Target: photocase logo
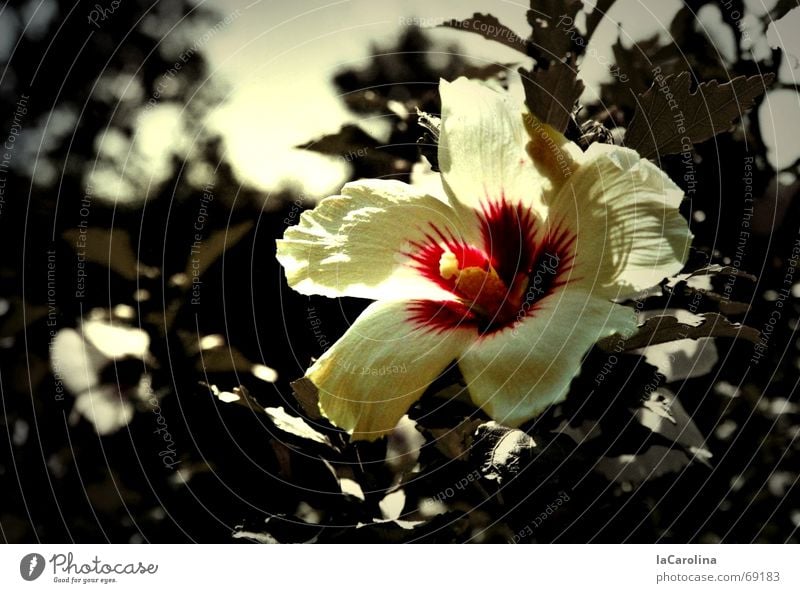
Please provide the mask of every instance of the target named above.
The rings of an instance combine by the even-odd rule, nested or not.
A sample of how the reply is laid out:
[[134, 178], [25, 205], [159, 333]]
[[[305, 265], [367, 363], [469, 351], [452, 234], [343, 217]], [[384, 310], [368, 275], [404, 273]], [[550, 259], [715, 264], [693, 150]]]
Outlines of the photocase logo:
[[37, 579], [43, 572], [45, 568], [45, 560], [43, 556], [37, 553], [30, 553], [23, 557], [20, 563], [20, 573], [22, 578], [27, 581], [32, 581]]

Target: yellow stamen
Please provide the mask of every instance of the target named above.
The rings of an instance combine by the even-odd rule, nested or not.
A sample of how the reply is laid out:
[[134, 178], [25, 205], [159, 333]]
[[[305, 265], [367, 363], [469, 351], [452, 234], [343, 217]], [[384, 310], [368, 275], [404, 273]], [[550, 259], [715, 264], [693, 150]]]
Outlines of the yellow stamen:
[[[442, 278], [446, 280], [455, 279], [454, 291], [466, 302], [477, 311], [486, 316], [494, 318], [503, 310], [508, 309], [508, 305], [518, 301], [517, 294], [509, 294], [509, 289], [493, 267], [488, 265], [486, 269], [476, 266], [470, 266], [462, 269], [458, 268], [458, 261], [455, 255], [446, 250], [439, 259], [439, 271]], [[519, 287], [515, 287], [514, 293], [519, 292]]]

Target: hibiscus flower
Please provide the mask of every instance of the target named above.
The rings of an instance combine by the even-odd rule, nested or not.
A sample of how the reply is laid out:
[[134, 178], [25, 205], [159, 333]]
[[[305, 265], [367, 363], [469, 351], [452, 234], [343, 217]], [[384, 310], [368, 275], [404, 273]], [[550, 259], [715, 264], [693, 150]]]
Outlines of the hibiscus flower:
[[389, 432], [443, 370], [456, 361], [473, 402], [497, 421], [514, 428], [564, 399], [587, 351], [600, 339], [618, 333], [629, 336], [637, 327], [633, 309], [613, 302], [626, 299], [678, 272], [686, 262], [691, 237], [686, 220], [677, 212], [684, 194], [660, 169], [628, 148], [594, 143], [586, 152], [540, 121], [504, 91], [462, 78], [450, 83], [441, 81], [442, 112], [438, 151], [442, 191], [425, 191], [395, 180], [361, 180], [346, 184], [340, 194], [323, 199], [278, 241], [277, 255], [291, 287], [303, 294], [362, 297], [375, 300], [354, 322], [348, 331], [309, 368], [306, 375], [318, 388], [320, 410], [330, 421], [359, 439], [373, 440]]

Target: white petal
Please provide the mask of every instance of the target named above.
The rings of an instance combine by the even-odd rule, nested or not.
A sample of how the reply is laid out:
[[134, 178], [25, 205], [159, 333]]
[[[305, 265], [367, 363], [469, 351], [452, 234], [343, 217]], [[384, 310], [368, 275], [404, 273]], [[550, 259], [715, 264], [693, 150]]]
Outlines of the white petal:
[[659, 168], [629, 149], [594, 143], [585, 154], [583, 161], [561, 190], [551, 199], [548, 225], [552, 228], [570, 227], [576, 236], [576, 256], [571, 276], [596, 292], [612, 297], [631, 296], [678, 272], [686, 262], [692, 237], [686, 221], [678, 211], [684, 193]]
[[617, 305], [579, 290], [560, 290], [536, 303], [538, 309], [513, 327], [482, 337], [461, 358], [459, 366], [466, 381], [472, 400], [500, 423], [515, 427], [536, 416], [552, 404], [562, 401], [566, 397], [572, 378], [578, 374], [583, 357], [592, 345], [600, 339], [616, 333], [631, 334], [636, 330], [636, 319], [632, 309]]
[[120, 396], [119, 391], [113, 386], [102, 386], [90, 389], [76, 398], [74, 408], [83, 416], [93, 424], [97, 433], [102, 436], [114, 433], [129, 423], [134, 414], [133, 405], [125, 398]]
[[543, 213], [542, 196], [551, 183], [536, 167], [525, 150], [530, 139], [523, 122], [524, 107], [507, 93], [497, 91], [482, 83], [460, 78], [451, 83], [440, 81], [442, 105], [442, 123], [439, 141], [439, 163], [445, 185], [452, 195], [454, 208], [461, 204], [460, 216], [471, 210], [481, 210], [486, 201], [498, 201], [504, 198], [513, 204], [523, 202]]
[[441, 288], [423, 277], [411, 266], [413, 262], [404, 254], [416, 251], [411, 243], [422, 242], [437, 229], [448, 236], [461, 237], [462, 233], [452, 222], [453, 210], [439, 199], [419, 192], [409, 185], [397, 181], [375, 180], [361, 180], [344, 186], [342, 194], [324, 199], [311, 211], [303, 212], [298, 225], [289, 228], [277, 243], [277, 258], [284, 267], [289, 285], [302, 294], [318, 294], [331, 297], [350, 296], [375, 299], [386, 298], [442, 298], [444, 294]]
[[51, 344], [51, 364], [54, 375], [57, 381], [61, 381], [73, 395], [77, 395], [98, 384], [98, 373], [109, 360], [95, 347], [83, 339], [79, 332], [71, 328], [65, 328], [57, 333]]
[[402, 417], [428, 386], [477, 336], [476, 330], [464, 328], [447, 329], [426, 327], [412, 320], [408, 302], [383, 302], [375, 302], [363, 312], [341, 339], [334, 344], [308, 371], [306, 376], [318, 387], [321, 410], [335, 425], [353, 434], [353, 438], [373, 440], [391, 431]]

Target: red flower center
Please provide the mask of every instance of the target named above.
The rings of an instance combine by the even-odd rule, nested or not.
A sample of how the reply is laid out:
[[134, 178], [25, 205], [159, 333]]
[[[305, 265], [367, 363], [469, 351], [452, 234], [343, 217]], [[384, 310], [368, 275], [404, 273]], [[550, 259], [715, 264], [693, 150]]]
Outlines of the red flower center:
[[413, 253], [407, 253], [417, 271], [453, 295], [453, 300], [448, 302], [414, 301], [409, 304], [412, 321], [435, 330], [457, 327], [474, 326], [483, 334], [508, 327], [534, 313], [538, 302], [571, 279], [568, 274], [574, 257], [574, 234], [558, 229], [540, 232], [541, 222], [529, 207], [519, 204], [512, 204], [504, 199], [488, 204], [477, 216], [481, 231], [481, 245], [473, 246], [445, 233], [432, 223], [423, 243], [413, 243]]

